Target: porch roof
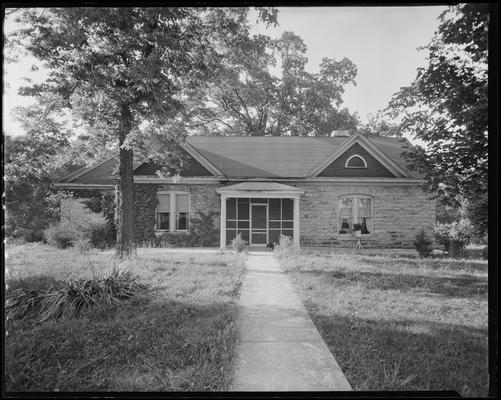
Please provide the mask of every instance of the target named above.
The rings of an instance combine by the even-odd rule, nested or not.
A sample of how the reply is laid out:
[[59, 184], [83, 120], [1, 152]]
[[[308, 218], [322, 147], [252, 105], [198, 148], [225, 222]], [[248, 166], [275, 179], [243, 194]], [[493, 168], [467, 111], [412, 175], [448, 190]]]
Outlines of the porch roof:
[[296, 187], [278, 183], [274, 182], [245, 182], [227, 186], [217, 189], [217, 192], [221, 194], [233, 194], [238, 192], [247, 195], [252, 194], [256, 195], [258, 194], [263, 196], [275, 194], [284, 194], [296, 195], [303, 194], [304, 190]]

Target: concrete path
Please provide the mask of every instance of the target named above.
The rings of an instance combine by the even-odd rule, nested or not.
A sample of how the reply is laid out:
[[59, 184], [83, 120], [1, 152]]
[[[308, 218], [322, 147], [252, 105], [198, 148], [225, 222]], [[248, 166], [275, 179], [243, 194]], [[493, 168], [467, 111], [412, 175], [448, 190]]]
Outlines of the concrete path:
[[271, 253], [256, 253], [249, 253], [241, 294], [239, 319], [240, 341], [237, 346], [233, 366], [233, 380], [230, 390], [237, 391], [350, 391], [351, 387], [325, 343], [318, 332], [287, 276], [282, 271], [277, 261]]

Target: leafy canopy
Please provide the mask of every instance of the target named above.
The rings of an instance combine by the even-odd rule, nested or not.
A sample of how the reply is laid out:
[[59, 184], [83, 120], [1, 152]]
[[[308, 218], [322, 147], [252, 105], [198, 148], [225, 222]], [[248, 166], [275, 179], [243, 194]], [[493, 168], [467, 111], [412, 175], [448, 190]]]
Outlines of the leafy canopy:
[[418, 71], [417, 77], [411, 85], [403, 88], [394, 96], [389, 105], [392, 115], [402, 117], [402, 129], [411, 133], [426, 143], [426, 149], [418, 146], [408, 151], [408, 156], [414, 167], [425, 174], [426, 189], [437, 194], [440, 199], [449, 204], [458, 205], [463, 195], [473, 202], [487, 194], [488, 178], [487, 169], [488, 133], [488, 53], [487, 40], [488, 36], [489, 8], [487, 4], [470, 4], [453, 5], [440, 16], [440, 25], [432, 40], [425, 48], [428, 52], [428, 65]]

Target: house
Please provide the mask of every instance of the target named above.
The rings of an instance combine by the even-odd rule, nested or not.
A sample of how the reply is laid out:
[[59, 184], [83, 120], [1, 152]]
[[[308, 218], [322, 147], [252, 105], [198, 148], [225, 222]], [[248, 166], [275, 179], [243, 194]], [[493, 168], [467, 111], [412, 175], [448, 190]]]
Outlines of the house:
[[[297, 245], [328, 245], [345, 244], [353, 239], [353, 227], [357, 222], [362, 228], [362, 241], [368, 245], [387, 247], [410, 247], [420, 229], [431, 232], [434, 226], [436, 202], [421, 190], [422, 176], [408, 168], [402, 153], [408, 141], [392, 137], [366, 137], [359, 134], [349, 135], [343, 131], [338, 131], [331, 137], [191, 136], [180, 147], [186, 156], [180, 176], [159, 177], [156, 166], [146, 162], [134, 165], [135, 192], [148, 196], [156, 196], [158, 201], [147, 203], [155, 206], [136, 205], [136, 221], [141, 221], [143, 230], [158, 235], [164, 232], [184, 232], [189, 229], [190, 217], [201, 211], [205, 213], [215, 210], [220, 233], [220, 245], [225, 248], [238, 233], [251, 245], [259, 246], [276, 241], [281, 234], [291, 236]], [[113, 191], [118, 157], [114, 157], [88, 168], [84, 168], [62, 179], [56, 186], [66, 189], [97, 189]]]

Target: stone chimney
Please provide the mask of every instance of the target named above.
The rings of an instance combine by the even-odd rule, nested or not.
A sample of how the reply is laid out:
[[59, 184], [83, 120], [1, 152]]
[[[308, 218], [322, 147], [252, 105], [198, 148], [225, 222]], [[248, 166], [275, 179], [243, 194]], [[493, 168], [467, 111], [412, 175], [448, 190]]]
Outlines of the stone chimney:
[[351, 136], [349, 130], [335, 130], [333, 131], [332, 131], [330, 136], [333, 137], [349, 137]]

